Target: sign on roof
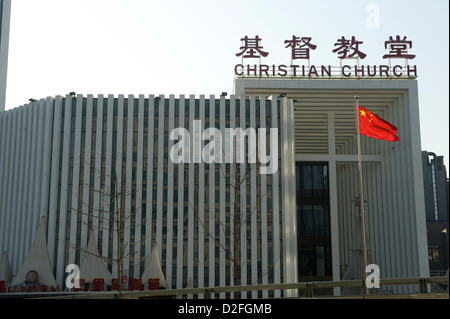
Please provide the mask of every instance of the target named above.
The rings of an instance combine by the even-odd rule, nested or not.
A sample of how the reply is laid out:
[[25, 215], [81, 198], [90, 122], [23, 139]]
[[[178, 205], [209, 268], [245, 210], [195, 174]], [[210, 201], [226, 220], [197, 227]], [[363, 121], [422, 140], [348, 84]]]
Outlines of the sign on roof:
[[[362, 50], [363, 41], [354, 36], [338, 38], [330, 47], [331, 52], [336, 54], [340, 62], [340, 66], [322, 65], [310, 65], [309, 61], [315, 50], [320, 50], [311, 37], [294, 35], [284, 41], [285, 48], [289, 49], [291, 62], [287, 64], [265, 64], [260, 62], [270, 54], [262, 45], [262, 39], [257, 35], [253, 37], [246, 36], [241, 38], [242, 44], [239, 50], [235, 55], [241, 58], [241, 63], [236, 65], [234, 69], [235, 75], [239, 77], [297, 77], [322, 78], [417, 78], [417, 65], [409, 66], [408, 61], [413, 59], [417, 56], [408, 52], [412, 47], [412, 41], [408, 40], [406, 36], [390, 36], [384, 43], [384, 48], [388, 51], [381, 58], [385, 60], [386, 64], [372, 65], [359, 65], [359, 59], [364, 60], [368, 54]], [[404, 64], [392, 63], [391, 59], [402, 59]], [[250, 63], [251, 59], [260, 59], [258, 64]], [[356, 64], [350, 64], [349, 59], [353, 59]]]

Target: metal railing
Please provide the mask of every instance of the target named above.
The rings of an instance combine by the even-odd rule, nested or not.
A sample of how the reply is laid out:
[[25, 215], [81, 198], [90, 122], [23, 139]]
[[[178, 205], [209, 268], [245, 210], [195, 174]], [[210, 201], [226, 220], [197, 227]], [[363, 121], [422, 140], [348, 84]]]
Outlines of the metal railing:
[[[178, 289], [153, 290], [137, 291], [131, 291], [89, 292], [67, 292], [27, 293], [8, 293], [0, 294], [0, 298], [47, 298], [70, 299], [105, 299], [128, 298], [150, 298], [173, 297], [180, 297], [197, 295], [199, 298], [210, 299], [213, 294], [217, 296], [222, 293], [238, 293], [258, 291], [293, 290], [303, 290], [305, 294], [300, 297], [310, 298], [314, 297], [314, 290], [326, 288], [339, 288], [352, 287], [361, 288], [365, 287], [365, 280], [344, 280], [342, 281], [325, 281], [305, 282], [274, 284], [263, 284], [240, 286], [206, 287]], [[410, 285], [418, 285], [420, 290], [415, 293], [426, 294], [430, 293], [428, 286], [432, 284], [443, 284], [448, 286], [449, 282], [449, 276], [440, 276], [423, 278], [418, 277], [410, 278], [400, 278], [380, 279], [380, 287], [385, 286]], [[393, 295], [386, 295], [388, 298]], [[370, 296], [362, 294], [360, 296]], [[448, 288], [446, 294], [448, 297]], [[349, 296], [353, 298], [358, 296]]]

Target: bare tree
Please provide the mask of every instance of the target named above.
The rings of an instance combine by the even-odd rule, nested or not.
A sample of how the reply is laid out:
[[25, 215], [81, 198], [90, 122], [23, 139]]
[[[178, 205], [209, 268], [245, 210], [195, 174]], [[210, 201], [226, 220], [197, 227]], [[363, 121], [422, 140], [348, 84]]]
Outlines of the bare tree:
[[[209, 215], [208, 222], [211, 222], [212, 217], [219, 223], [220, 231], [224, 233], [226, 238], [228, 233], [230, 245], [220, 240], [217, 241], [219, 246], [225, 253], [226, 263], [230, 264], [233, 274], [233, 283], [237, 286], [241, 284], [241, 273], [243, 249], [241, 249], [241, 231], [247, 227], [247, 223], [250, 222], [252, 215], [257, 213], [257, 204], [253, 203], [249, 206], [253, 207], [249, 212], [240, 200], [242, 197], [242, 192], [246, 192], [246, 188], [243, 190], [243, 185], [249, 181], [252, 170], [256, 170], [256, 164], [243, 164], [232, 163], [227, 173], [225, 169], [225, 164], [220, 164], [221, 178], [225, 179], [226, 190], [230, 193], [230, 207], [234, 208], [229, 213], [230, 221], [229, 223], [221, 221], [219, 216], [220, 212], [213, 211], [211, 203], [208, 210], [204, 212]], [[193, 204], [189, 203], [194, 212], [198, 217], [201, 227], [203, 227], [207, 236], [215, 241], [217, 240], [215, 232], [211, 232], [206, 224], [205, 220], [202, 220], [199, 213], [195, 208]], [[245, 165], [242, 171], [240, 165]], [[267, 195], [261, 194], [261, 198]], [[238, 292], [235, 298], [239, 298]], [[267, 275], [265, 272], [262, 276]], [[231, 245], [231, 237], [233, 240]]]
[[[112, 169], [110, 174], [105, 174], [105, 179], [110, 182], [102, 189], [93, 189], [93, 193], [98, 193], [104, 202], [104, 207], [95, 207], [87, 202], [77, 194], [79, 204], [77, 208], [72, 208], [73, 211], [82, 215], [88, 215], [92, 220], [92, 225], [94, 219], [98, 219], [98, 228], [105, 230], [113, 229], [113, 233], [115, 245], [111, 256], [95, 255], [103, 260], [111, 266], [116, 265], [118, 272], [118, 290], [122, 292], [123, 288], [122, 278], [124, 271], [123, 267], [124, 261], [130, 258], [130, 244], [124, 240], [124, 232], [136, 226], [127, 226], [127, 222], [131, 220], [135, 214], [137, 208], [132, 208], [131, 211], [127, 211], [124, 204], [125, 199], [135, 193], [131, 185], [127, 185], [122, 173], [122, 162], [117, 166], [118, 162], [114, 156], [112, 159]], [[87, 250], [73, 244], [72, 248], [90, 254]], [[83, 187], [92, 187], [88, 182]], [[87, 213], [82, 209], [83, 207], [87, 208]], [[97, 169], [99, 179], [101, 175]], [[135, 242], [134, 245], [140, 244], [140, 242]], [[88, 227], [94, 227], [93, 225]]]

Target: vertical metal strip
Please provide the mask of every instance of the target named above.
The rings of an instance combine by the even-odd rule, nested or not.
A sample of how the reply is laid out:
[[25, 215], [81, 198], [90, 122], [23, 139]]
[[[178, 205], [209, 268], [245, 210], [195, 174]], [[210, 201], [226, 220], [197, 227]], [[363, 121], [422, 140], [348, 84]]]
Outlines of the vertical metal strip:
[[143, 191], [144, 187], [143, 180], [143, 171], [144, 149], [144, 109], [145, 99], [144, 95], [139, 95], [138, 100], [138, 106], [137, 113], [134, 118], [137, 118], [137, 151], [136, 174], [136, 184], [135, 193], [136, 195], [134, 231], [134, 242], [132, 243], [134, 247], [134, 278], [140, 278], [141, 274], [141, 268], [143, 272], [143, 266], [141, 262], [141, 248], [144, 242], [142, 239], [141, 228], [142, 230], [142, 211]]
[[41, 207], [41, 213], [40, 220], [43, 215], [48, 221], [49, 190], [50, 178], [51, 173], [52, 173], [50, 165], [51, 164], [52, 144], [52, 140], [54, 104], [54, 99], [50, 97], [46, 99], [45, 108], [43, 134], [43, 138], [44, 142], [42, 152], [43, 150], [42, 159], [42, 166]]
[[104, 106], [104, 98], [101, 94], [97, 96], [96, 109], [96, 134], [95, 149], [94, 160], [95, 158], [94, 167], [94, 188], [93, 209], [92, 228], [94, 232], [94, 236], [100, 244], [99, 236], [100, 216], [102, 210], [103, 212], [103, 207], [100, 206], [100, 197], [102, 177], [102, 173], [104, 174], [106, 172], [102, 172], [102, 164], [104, 154], [102, 154], [103, 144], [106, 144], [106, 140], [103, 140], [103, 129], [104, 114], [103, 110]]
[[[48, 237], [48, 247], [49, 257], [53, 265], [55, 260], [56, 250], [56, 232], [57, 218], [59, 214], [58, 205], [59, 180], [61, 173], [60, 169], [61, 139], [62, 102], [62, 96], [57, 96], [54, 100], [54, 110], [52, 134], [53, 134], [52, 141], [51, 177], [50, 184], [50, 193], [48, 217], [48, 225], [47, 229]], [[57, 280], [58, 285], [60, 284]]]
[[28, 250], [32, 243], [37, 226], [35, 227], [34, 223], [33, 223], [35, 207], [36, 207], [35, 198], [36, 189], [35, 185], [36, 177], [37, 148], [38, 138], [37, 129], [38, 131], [39, 115], [39, 107], [35, 105], [40, 102], [33, 102], [33, 110], [31, 144], [31, 159], [29, 163], [30, 167], [30, 177], [28, 203], [28, 211], [27, 215], [28, 219], [27, 226], [27, 232], [25, 250], [26, 251]]
[[90, 197], [91, 183], [90, 185], [91, 161], [92, 137], [93, 103], [93, 97], [90, 93], [87, 97], [86, 112], [85, 136], [84, 149], [84, 156], [85, 157], [81, 158], [83, 168], [83, 183], [81, 186], [82, 193], [81, 212], [82, 210], [81, 219], [81, 223], [80, 244], [82, 249], [86, 249], [88, 240], [88, 228], [92, 227], [88, 224], [90, 214], [92, 217], [93, 208], [91, 204], [92, 199]]
[[[27, 123], [28, 113], [26, 109], [22, 107], [20, 113], [21, 125], [20, 136], [20, 158], [16, 159], [20, 162], [19, 171], [20, 169], [19, 180], [18, 197], [17, 208], [16, 212], [18, 216], [18, 219], [16, 225], [16, 235], [15, 240], [18, 244], [18, 250], [16, 253], [19, 257], [25, 254], [23, 244], [20, 244], [21, 240], [19, 240], [25, 236], [24, 230], [25, 228], [27, 209], [25, 200], [27, 192], [25, 191], [28, 186], [27, 184], [25, 172], [26, 172], [26, 156], [27, 130]], [[0, 162], [0, 166], [2, 165]]]
[[[42, 171], [41, 186], [40, 213], [39, 217], [40, 221], [43, 216], [44, 216], [48, 224], [49, 221], [49, 205], [50, 185], [51, 175], [55, 174], [58, 175], [59, 173], [59, 168], [54, 170], [51, 167], [52, 144], [54, 111], [54, 99], [49, 97], [45, 100], [45, 108], [43, 108], [44, 114], [44, 127], [42, 127], [43, 134], [42, 163], [41, 169]], [[47, 239], [48, 237], [49, 227], [46, 224], [47, 234]], [[50, 260], [51, 265], [53, 265], [53, 259]]]
[[[176, 275], [177, 279], [176, 288], [178, 289], [183, 288], [183, 274], [184, 260], [183, 256], [184, 228], [184, 213], [185, 201], [184, 197], [185, 191], [185, 183], [184, 179], [185, 173], [185, 165], [183, 161], [178, 164], [178, 200], [177, 223], [177, 271]], [[179, 98], [179, 120], [178, 127], [183, 128], [185, 127], [185, 98], [183, 94]]]
[[[188, 186], [189, 184], [188, 197], [188, 222], [187, 255], [187, 275], [190, 281], [194, 282], [194, 230], [195, 198], [195, 166], [194, 162], [196, 154], [194, 148], [195, 148], [194, 144], [195, 134], [194, 130], [195, 110], [195, 96], [190, 94], [189, 101], [189, 129], [191, 137], [191, 149], [194, 151], [190, 153], [189, 175], [189, 179]], [[187, 297], [192, 299], [192, 294]]]
[[[282, 200], [281, 198], [282, 208], [282, 227], [283, 249], [283, 282], [287, 283], [291, 282], [291, 270], [292, 266], [291, 261], [291, 249], [290, 226], [290, 215], [289, 217], [290, 209], [289, 186], [289, 148], [288, 143], [290, 143], [288, 133], [289, 129], [288, 118], [288, 112], [285, 98], [284, 100], [282, 98], [280, 107], [281, 115], [280, 114], [281, 124], [280, 122], [282, 146], [281, 157], [281, 192]], [[290, 291], [285, 290], [285, 293], [290, 297]]]
[[[166, 281], [170, 288], [172, 287], [173, 259], [173, 231], [174, 209], [174, 164], [171, 160], [168, 153], [167, 160], [167, 181], [168, 179], [167, 188], [167, 218], [166, 227], [167, 231], [166, 246]], [[170, 136], [170, 132], [174, 129], [175, 113], [175, 99], [174, 95], [170, 95], [169, 100], [169, 111], [167, 115], [166, 113], [166, 118], [168, 118], [168, 132], [167, 136]], [[173, 141], [169, 139], [168, 144], [167, 152], [170, 152], [173, 144]]]
[[35, 185], [35, 177], [36, 173], [35, 170], [36, 160], [37, 135], [37, 126], [39, 113], [38, 112], [39, 108], [35, 105], [39, 102], [34, 102], [31, 107], [33, 113], [31, 121], [32, 121], [32, 126], [30, 130], [31, 134], [30, 139], [31, 144], [30, 147], [30, 161], [28, 161], [30, 178], [29, 181], [28, 204], [26, 230], [25, 254], [28, 250], [32, 243], [32, 238], [34, 238], [34, 233], [38, 227], [34, 227], [33, 220], [35, 206], [34, 195], [36, 190]]
[[[230, 214], [229, 212], [230, 220], [230, 246], [231, 254], [234, 260], [230, 263], [230, 286], [234, 286], [235, 269], [235, 265], [236, 259], [234, 253], [236, 252], [235, 245], [234, 230], [235, 221], [235, 217], [237, 213], [235, 210], [236, 194], [235, 186], [237, 181], [236, 178], [237, 169], [237, 165], [229, 162], [230, 174]], [[230, 111], [229, 128], [234, 129], [236, 125], [236, 96], [231, 94], [230, 99]], [[227, 164], [227, 153], [225, 146], [227, 142], [227, 138], [226, 135], [223, 139], [224, 143], [223, 148], [225, 151], [225, 155], [222, 161]], [[234, 298], [234, 291], [230, 295], [231, 298]], [[221, 133], [224, 134], [225, 132]]]
[[114, 117], [115, 119], [114, 110], [114, 105], [115, 99], [113, 95], [108, 95], [107, 102], [106, 144], [105, 165], [105, 174], [103, 208], [100, 221], [102, 233], [102, 256], [107, 257], [113, 256], [110, 252], [110, 215], [112, 212], [113, 207], [112, 200], [113, 200], [111, 183], [114, 172], [112, 171], [114, 154], [113, 153]]
[[[253, 94], [250, 98], [250, 125], [248, 128], [249, 132], [247, 149], [248, 149], [247, 160], [250, 171], [250, 211], [251, 235], [250, 233], [251, 241], [251, 284], [255, 284], [258, 283], [258, 236], [257, 232], [258, 224], [257, 222], [259, 213], [258, 211], [256, 187], [257, 185], [256, 174], [257, 170], [256, 165], [251, 158], [257, 159], [257, 143], [252, 143], [251, 131], [255, 131], [255, 134], [257, 133], [256, 128], [256, 98]], [[252, 298], [257, 298], [258, 294], [258, 291], [252, 291]], [[256, 135], [254, 142], [257, 142]], [[254, 149], [251, 148], [253, 144]]]
[[[208, 212], [208, 226], [209, 240], [208, 245], [209, 251], [208, 255], [209, 263], [209, 286], [214, 288], [215, 284], [215, 245], [216, 247], [215, 240], [215, 165], [217, 165], [213, 162], [209, 164], [209, 189]], [[210, 127], [215, 121], [216, 116], [215, 111], [215, 98], [212, 94], [209, 99], [210, 121]]]
[[10, 151], [10, 158], [11, 160], [9, 168], [9, 173], [10, 177], [8, 185], [8, 191], [10, 195], [8, 198], [7, 212], [10, 217], [10, 221], [8, 224], [9, 226], [7, 230], [9, 243], [8, 247], [9, 247], [8, 251], [12, 253], [14, 257], [13, 260], [16, 261], [17, 259], [18, 244], [20, 243], [16, 240], [15, 228], [16, 222], [19, 217], [17, 213], [17, 199], [18, 177], [19, 170], [18, 165], [17, 159], [19, 154], [20, 146], [18, 137], [19, 133], [19, 109], [12, 110], [13, 116], [11, 132], [12, 143]]
[[[116, 151], [113, 165], [115, 170], [112, 173], [115, 180], [114, 191], [113, 195], [114, 199], [114, 219], [119, 218], [123, 218], [122, 213], [122, 200], [124, 200], [124, 193], [125, 187], [124, 183], [123, 156], [124, 123], [124, 117], [125, 99], [123, 94], [118, 95], [117, 114], [117, 138]], [[115, 221], [112, 234], [113, 238], [112, 257], [116, 261], [113, 265], [112, 275], [117, 278], [119, 276], [119, 263], [121, 263], [123, 259], [123, 247], [117, 237], [120, 237], [123, 230], [118, 228], [118, 223]], [[124, 271], [121, 275], [125, 275]], [[122, 228], [121, 222], [119, 225]], [[120, 281], [123, 278], [119, 278]]]
[[[7, 142], [7, 119], [9, 112], [0, 112], [0, 210], [5, 212], [6, 198], [6, 188], [7, 190], [6, 182], [6, 178], [7, 172], [5, 162], [6, 164], [6, 158], [7, 150], [6, 146]], [[6, 214], [0, 214], [0, 247], [4, 247], [4, 243], [6, 242], [5, 233], [6, 224], [5, 222]], [[29, 107], [24, 110], [28, 113]]]
[[[247, 262], [247, 217], [247, 178], [247, 167], [244, 162], [239, 164], [240, 169], [240, 173], [239, 177], [238, 184], [241, 183], [240, 192], [240, 196], [241, 200], [240, 207], [240, 223], [239, 227], [240, 237], [240, 256], [237, 256], [241, 266], [240, 285], [247, 285], [247, 270], [248, 266], [246, 260]], [[245, 95], [242, 95], [239, 100], [240, 120], [240, 128], [244, 130], [247, 126], [246, 121], [246, 117], [247, 101]], [[242, 293], [240, 297], [244, 299], [247, 297], [247, 293]], [[237, 148], [235, 154], [236, 154], [235, 163], [237, 162]], [[241, 144], [244, 141], [240, 141]], [[244, 159], [246, 158], [244, 153]]]
[[[294, 125], [294, 113], [293, 100], [284, 98], [284, 102], [287, 108], [288, 130], [288, 139], [289, 159], [288, 163], [289, 189], [289, 196], [290, 200], [289, 205], [289, 220], [291, 248], [290, 255], [291, 270], [290, 268], [292, 282], [297, 282], [298, 273], [297, 266], [297, 253], [298, 255], [297, 246], [297, 236], [296, 227], [297, 223], [296, 208], [296, 195], [295, 172], [294, 146], [295, 142]], [[296, 296], [298, 292], [297, 290], [292, 291], [292, 296]]]
[[155, 131], [154, 127], [155, 103], [155, 97], [152, 95], [149, 96], [148, 115], [148, 126], [147, 167], [147, 187], [146, 210], [146, 219], [145, 244], [146, 254], [151, 254], [152, 240], [153, 206], [153, 195], [154, 163], [154, 149]]
[[[199, 183], [198, 202], [198, 254], [197, 252], [198, 260], [198, 287], [204, 287], [204, 268], [205, 254], [204, 250], [205, 238], [205, 165], [203, 159], [199, 164], [199, 175], [198, 179]], [[205, 129], [205, 107], [206, 109], [205, 100], [205, 96], [201, 95], [199, 99], [199, 106], [200, 118], [203, 128], [201, 132]], [[198, 297], [203, 299], [203, 293]]]
[[163, 202], [165, 189], [164, 184], [164, 142], [164, 126], [165, 120], [164, 115], [165, 103], [165, 99], [162, 94], [159, 98], [158, 108], [159, 106], [158, 117], [158, 142], [157, 165], [157, 201], [156, 224], [156, 232], [155, 236], [159, 254], [160, 261], [162, 256], [162, 242], [163, 236], [162, 231], [163, 209]]
[[[259, 191], [260, 197], [260, 205], [261, 209], [260, 216], [261, 234], [260, 238], [261, 256], [261, 268], [262, 284], [268, 284], [269, 271], [268, 266], [268, 230], [267, 205], [268, 199], [267, 182], [267, 178], [266, 174], [260, 174], [260, 187]], [[266, 116], [266, 112], [267, 104], [265, 96], [260, 96], [260, 107], [259, 128], [266, 129], [266, 133], [264, 137], [266, 142], [262, 145], [258, 143], [258, 147], [262, 147], [263, 152], [266, 152], [267, 148], [267, 144], [268, 138], [267, 131], [271, 137], [270, 127], [269, 129], [267, 129]], [[266, 290], [262, 292], [262, 298], [268, 298], [268, 291]], [[279, 150], [274, 150], [270, 144], [270, 155], [271, 153]], [[258, 131], [258, 138], [261, 138], [260, 133]], [[274, 163], [270, 162], [270, 165], [274, 165]], [[258, 154], [262, 154], [259, 151]]]
[[[226, 228], [226, 210], [225, 195], [227, 191], [226, 188], [225, 181], [227, 177], [226, 169], [227, 165], [223, 163], [214, 163], [220, 167], [220, 175], [219, 179], [220, 189], [220, 208], [219, 225], [220, 235], [219, 233], [220, 246], [219, 261], [220, 259], [219, 274], [220, 274], [219, 283], [220, 286], [225, 286], [226, 282], [226, 255], [225, 257], [226, 238], [225, 234]], [[219, 116], [220, 120], [220, 131], [225, 133], [225, 111], [226, 107], [225, 102], [225, 96], [221, 96], [219, 104], [220, 114]], [[219, 298], [225, 298], [225, 293], [221, 293]], [[222, 150], [214, 150], [217, 152]]]
[[33, 223], [32, 230], [33, 235], [32, 240], [34, 240], [35, 235], [39, 226], [41, 219], [40, 215], [41, 213], [40, 209], [41, 207], [41, 193], [43, 173], [42, 169], [43, 167], [43, 161], [44, 137], [45, 115], [45, 99], [40, 99], [38, 107], [38, 116], [37, 129], [34, 133], [37, 139], [36, 142], [36, 160], [34, 164], [35, 171], [34, 194], [34, 200], [33, 204], [35, 209], [37, 209], [38, 213], [34, 213], [32, 219]]
[[79, 191], [80, 179], [81, 141], [82, 119], [83, 99], [83, 95], [77, 95], [76, 100], [75, 134], [73, 158], [72, 190], [72, 198], [69, 217], [71, 215], [70, 224], [69, 258], [69, 263], [72, 264], [76, 262], [76, 256], [80, 256], [79, 247], [77, 247], [78, 225], [78, 219], [79, 211], [78, 213], [79, 202], [82, 201], [82, 196]]
[[[131, 240], [131, 232], [132, 222], [134, 219], [134, 213], [132, 205], [132, 197], [135, 196], [135, 190], [133, 187], [133, 179], [132, 181], [133, 171], [134, 133], [134, 108], [135, 98], [132, 94], [128, 95], [127, 105], [123, 107], [127, 110], [126, 148], [125, 173], [125, 184], [123, 188], [125, 202], [124, 215], [124, 242], [129, 244], [124, 247], [124, 262], [123, 266], [124, 272], [131, 279], [130, 271], [133, 266], [131, 263], [132, 259], [134, 262], [134, 252], [135, 244]], [[136, 278], [134, 274], [132, 278]]]
[[64, 100], [64, 121], [62, 129], [63, 129], [63, 143], [62, 145], [63, 149], [61, 163], [61, 182], [59, 214], [58, 234], [57, 249], [56, 253], [57, 255], [57, 259], [56, 272], [57, 270], [56, 279], [57, 283], [62, 284], [64, 276], [65, 268], [66, 237], [67, 229], [67, 216], [69, 216], [70, 210], [68, 203], [69, 175], [70, 148], [71, 140], [72, 99], [68, 94], [67, 94]]

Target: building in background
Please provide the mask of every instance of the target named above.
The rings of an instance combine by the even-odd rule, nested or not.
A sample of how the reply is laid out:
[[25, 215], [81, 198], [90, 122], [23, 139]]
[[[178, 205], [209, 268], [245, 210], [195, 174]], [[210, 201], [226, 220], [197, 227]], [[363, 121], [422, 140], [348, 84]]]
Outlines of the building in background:
[[0, 112], [5, 110], [6, 91], [7, 77], [8, 55], [9, 41], [10, 19], [11, 4], [11, 0], [0, 0]]
[[446, 168], [443, 162], [443, 156], [438, 156], [432, 152], [423, 151], [422, 156], [424, 183], [427, 226], [428, 248], [428, 255], [431, 275], [444, 275], [448, 270], [449, 265], [448, 261], [449, 257], [448, 246], [449, 207], [449, 181], [447, 175]]

